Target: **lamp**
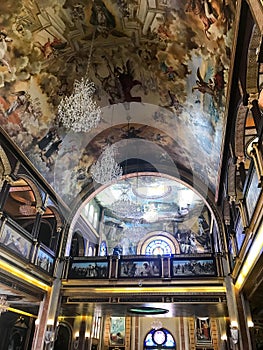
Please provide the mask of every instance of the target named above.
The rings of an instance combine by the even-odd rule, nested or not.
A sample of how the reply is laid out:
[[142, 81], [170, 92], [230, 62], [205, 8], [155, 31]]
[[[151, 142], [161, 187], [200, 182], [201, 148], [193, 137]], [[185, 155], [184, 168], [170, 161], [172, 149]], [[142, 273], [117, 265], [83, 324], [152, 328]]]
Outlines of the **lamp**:
[[7, 300], [7, 297], [5, 295], [1, 295], [0, 298], [0, 315], [8, 310], [9, 306], [9, 304]]
[[80, 80], [75, 80], [72, 95], [63, 97], [58, 107], [58, 120], [67, 128], [73, 131], [78, 132], [87, 132], [96, 127], [101, 119], [101, 109], [93, 98], [94, 94], [96, 90], [95, 84], [88, 77], [88, 73], [90, 65], [95, 35], [96, 30], [94, 30], [91, 43], [90, 50], [85, 77]]
[[148, 210], [143, 214], [143, 218], [148, 222], [150, 223], [155, 222], [157, 221], [159, 217], [158, 212], [156, 206], [152, 203], [151, 205], [150, 203]]
[[140, 224], [139, 220], [134, 220], [131, 224], [131, 226], [126, 227], [124, 230], [124, 232], [127, 236], [131, 242], [138, 242], [141, 238], [145, 236], [147, 232], [147, 229], [143, 226]]
[[233, 344], [237, 344], [238, 342], [238, 325], [236, 321], [232, 321], [230, 327], [231, 338], [233, 343]]
[[127, 193], [127, 190], [126, 190], [124, 191], [123, 191], [120, 197], [117, 201], [113, 202], [111, 206], [111, 211], [119, 216], [124, 218], [128, 218], [133, 216], [133, 213], [136, 213], [138, 210], [138, 206], [130, 200], [130, 199]]
[[98, 159], [97, 162], [91, 165], [90, 172], [94, 181], [101, 184], [106, 184], [110, 182], [115, 181], [121, 178], [123, 171], [121, 167], [115, 160], [115, 147], [113, 144], [112, 146], [108, 145], [105, 149], [101, 156], [101, 159]]

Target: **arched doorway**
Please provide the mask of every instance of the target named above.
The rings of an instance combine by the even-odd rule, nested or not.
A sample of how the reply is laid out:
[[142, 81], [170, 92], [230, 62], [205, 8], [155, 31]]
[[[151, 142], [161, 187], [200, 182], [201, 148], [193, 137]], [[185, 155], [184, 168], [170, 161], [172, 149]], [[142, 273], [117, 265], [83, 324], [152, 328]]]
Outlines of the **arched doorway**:
[[72, 335], [70, 327], [66, 324], [60, 323], [58, 329], [58, 331], [56, 339], [54, 346], [54, 350], [66, 350], [70, 349], [70, 347]]
[[159, 328], [157, 329], [153, 329], [149, 332], [147, 334], [144, 340], [144, 344], [143, 349], [146, 350], [152, 350], [156, 349], [161, 350], [171, 349], [172, 350], [176, 350], [176, 343], [172, 334], [165, 328]]

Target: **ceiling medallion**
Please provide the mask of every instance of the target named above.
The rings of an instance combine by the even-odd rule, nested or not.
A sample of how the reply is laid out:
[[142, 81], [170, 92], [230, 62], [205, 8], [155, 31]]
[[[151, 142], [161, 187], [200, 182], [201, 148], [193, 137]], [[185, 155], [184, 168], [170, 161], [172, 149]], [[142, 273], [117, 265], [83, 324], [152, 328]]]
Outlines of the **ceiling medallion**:
[[121, 178], [123, 171], [122, 167], [115, 161], [115, 148], [116, 148], [113, 144], [112, 146], [108, 145], [102, 154], [100, 159], [99, 159], [93, 164], [92, 165], [90, 169], [90, 172], [94, 181], [101, 184], [106, 184], [117, 180]]
[[66, 128], [71, 130], [75, 132], [87, 132], [94, 128], [96, 128], [101, 119], [101, 110], [97, 103], [93, 98], [96, 91], [95, 84], [88, 77], [88, 72], [90, 64], [94, 41], [96, 31], [94, 31], [91, 43], [90, 50], [87, 67], [87, 71], [85, 77], [80, 80], [75, 80], [72, 95], [63, 97], [58, 107], [58, 119]]
[[0, 315], [8, 310], [9, 306], [9, 304], [7, 300], [7, 297], [5, 295], [1, 295], [0, 298]]

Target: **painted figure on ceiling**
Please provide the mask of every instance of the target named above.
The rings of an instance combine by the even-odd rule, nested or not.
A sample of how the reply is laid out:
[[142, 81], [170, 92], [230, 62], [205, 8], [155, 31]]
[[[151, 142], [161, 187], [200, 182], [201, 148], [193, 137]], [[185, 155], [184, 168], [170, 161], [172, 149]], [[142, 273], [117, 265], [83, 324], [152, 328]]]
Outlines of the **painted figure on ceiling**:
[[96, 78], [100, 81], [103, 88], [110, 96], [109, 101], [110, 104], [113, 104], [127, 102], [141, 102], [141, 97], [137, 96], [135, 97], [131, 95], [131, 89], [135, 86], [143, 84], [134, 78], [134, 73], [135, 73], [130, 60], [127, 60], [121, 67], [117, 65], [110, 64], [109, 58], [105, 56], [101, 57], [105, 60], [108, 71], [108, 75], [104, 77], [99, 72], [98, 65], [94, 64], [94, 70]]
[[6, 57], [7, 52], [8, 48], [7, 44], [8, 42], [12, 42], [12, 40], [11, 38], [7, 36], [6, 32], [2, 30], [1, 32], [0, 30], [0, 60], [1, 64], [7, 67], [9, 73], [11, 73], [11, 68], [9, 63]]
[[6, 111], [6, 115], [7, 117], [17, 110], [18, 109], [23, 106], [25, 109], [25, 110], [29, 107], [30, 101], [30, 95], [25, 91], [19, 91], [13, 94], [16, 98], [10, 105], [8, 109]]
[[188, 1], [185, 8], [185, 12], [187, 13], [192, 12], [199, 17], [203, 24], [205, 33], [208, 39], [210, 34], [209, 29], [212, 24], [216, 22], [218, 15], [215, 11], [211, 4], [211, 2], [207, 0], [188, 0]]
[[96, 27], [97, 32], [107, 39], [108, 36], [110, 31], [115, 28], [116, 25], [114, 16], [112, 14], [107, 8], [103, 2], [104, 1], [98, 0], [94, 0], [92, 7], [92, 11], [90, 19], [90, 23]]

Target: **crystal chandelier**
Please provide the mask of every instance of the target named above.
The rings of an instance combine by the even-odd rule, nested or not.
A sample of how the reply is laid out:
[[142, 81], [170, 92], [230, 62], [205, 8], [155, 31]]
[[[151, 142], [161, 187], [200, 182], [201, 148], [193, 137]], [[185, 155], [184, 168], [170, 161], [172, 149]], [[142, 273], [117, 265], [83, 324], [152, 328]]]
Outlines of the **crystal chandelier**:
[[90, 167], [90, 172], [94, 181], [101, 184], [106, 184], [116, 180], [120, 179], [123, 173], [123, 171], [121, 167], [115, 160], [115, 147], [114, 145], [110, 146], [108, 145], [102, 154], [100, 159], [98, 159], [96, 163], [92, 164], [91, 169]]
[[61, 101], [58, 107], [58, 118], [61, 123], [67, 128], [73, 131], [78, 132], [87, 132], [96, 127], [101, 119], [101, 109], [93, 98], [93, 96], [96, 90], [94, 83], [88, 79], [82, 78], [80, 81], [75, 80], [73, 91], [69, 97], [65, 96]]
[[8, 310], [9, 306], [9, 304], [7, 300], [7, 297], [3, 295], [1, 295], [0, 298], [0, 315]]
[[144, 237], [147, 232], [147, 229], [140, 224], [139, 220], [135, 220], [132, 224], [131, 226], [127, 226], [124, 230], [124, 233], [128, 236], [130, 241], [133, 242], [137, 242], [143, 237]]
[[74, 83], [72, 95], [63, 97], [58, 107], [58, 119], [66, 128], [71, 130], [75, 132], [87, 132], [96, 127], [101, 119], [101, 110], [97, 103], [94, 99], [94, 95], [96, 91], [95, 83], [88, 78], [88, 74], [94, 42], [95, 34], [94, 30], [90, 48], [90, 52], [88, 60], [87, 69], [85, 77], [80, 80], [76, 80]]
[[151, 204], [148, 210], [144, 213], [143, 218], [148, 222], [153, 223], [151, 222], [155, 222], [157, 221], [159, 217], [157, 209], [154, 204]]
[[132, 215], [138, 211], [138, 206], [130, 200], [130, 199], [126, 191], [124, 191], [118, 200], [112, 203], [111, 207], [111, 211], [115, 214], [121, 217], [126, 218], [132, 217]]

